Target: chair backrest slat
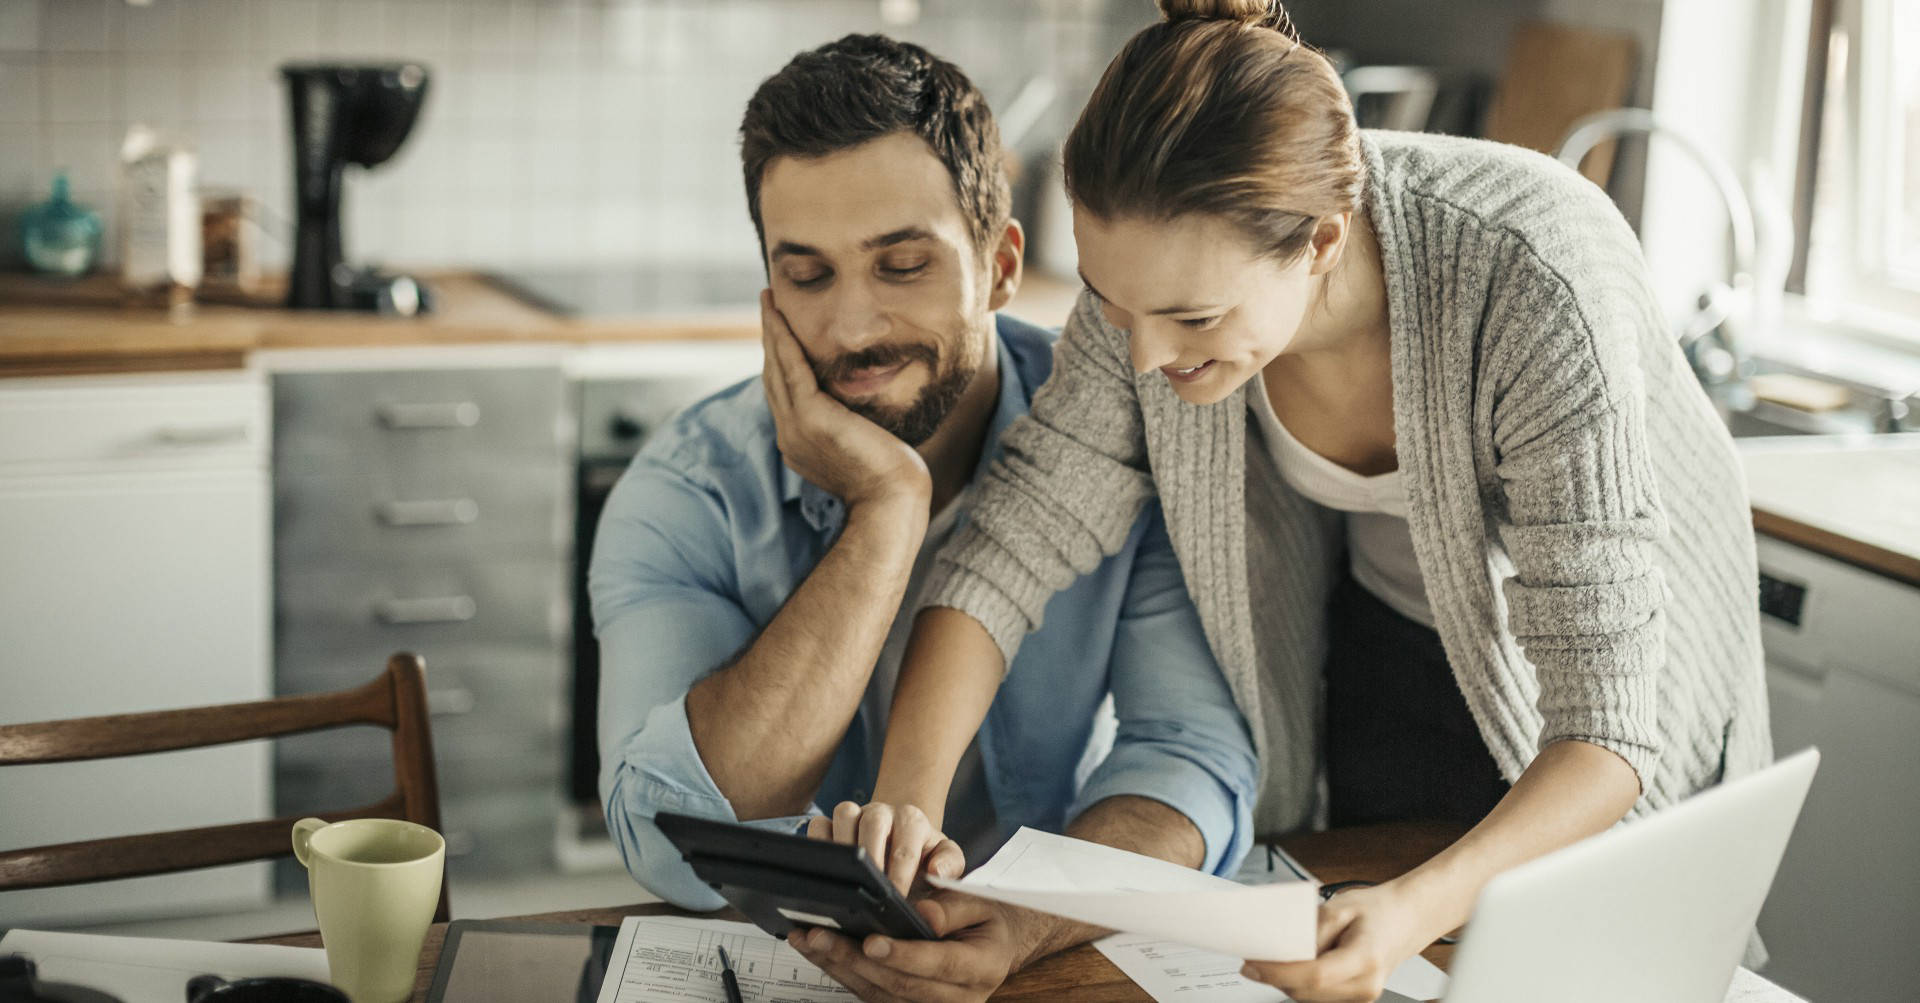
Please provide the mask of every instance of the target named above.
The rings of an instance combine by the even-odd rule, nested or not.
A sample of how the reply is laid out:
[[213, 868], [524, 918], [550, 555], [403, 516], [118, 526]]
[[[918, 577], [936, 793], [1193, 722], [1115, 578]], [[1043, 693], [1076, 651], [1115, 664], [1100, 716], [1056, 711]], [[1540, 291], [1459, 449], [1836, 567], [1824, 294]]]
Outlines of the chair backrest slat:
[[55, 763], [153, 753], [263, 739], [354, 724], [395, 728], [393, 683], [385, 674], [365, 685], [349, 690], [245, 703], [0, 726], [0, 766]]
[[[376, 725], [391, 731], [396, 788], [381, 802], [343, 812], [313, 811], [276, 819], [0, 851], [0, 891], [110, 880], [254, 861], [291, 854], [291, 824], [307, 814], [334, 820], [368, 817], [402, 818], [437, 830], [441, 828], [430, 730], [425, 701], [424, 665], [416, 655], [402, 653], [391, 656], [383, 673], [365, 685], [349, 690], [247, 703], [0, 726], [0, 767], [112, 758], [250, 741], [358, 724]], [[436, 919], [450, 919], [444, 879]]]
[[[291, 852], [291, 826], [304, 815], [212, 827], [142, 834], [0, 852], [0, 888], [17, 890], [121, 879], [275, 858]], [[322, 816], [329, 822], [357, 818], [396, 818], [402, 815], [403, 800], [397, 792], [381, 802], [346, 811], [327, 812]]]

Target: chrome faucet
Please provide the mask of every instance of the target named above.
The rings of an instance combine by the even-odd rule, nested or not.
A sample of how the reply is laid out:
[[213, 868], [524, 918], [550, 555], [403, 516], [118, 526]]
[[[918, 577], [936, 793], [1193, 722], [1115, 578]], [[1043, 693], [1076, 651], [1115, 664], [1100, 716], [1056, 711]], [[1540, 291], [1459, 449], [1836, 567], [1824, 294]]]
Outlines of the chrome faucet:
[[1713, 385], [1739, 381], [1751, 375], [1751, 359], [1744, 339], [1777, 319], [1779, 290], [1755, 281], [1759, 247], [1754, 209], [1747, 192], [1725, 161], [1687, 134], [1661, 122], [1650, 110], [1620, 107], [1593, 113], [1577, 119], [1555, 154], [1560, 161], [1576, 169], [1593, 146], [1626, 133], [1644, 134], [1669, 140], [1703, 170], [1725, 203], [1732, 231], [1732, 273], [1727, 281], [1714, 284], [1700, 295], [1694, 313], [1683, 322], [1676, 337], [1702, 383]]

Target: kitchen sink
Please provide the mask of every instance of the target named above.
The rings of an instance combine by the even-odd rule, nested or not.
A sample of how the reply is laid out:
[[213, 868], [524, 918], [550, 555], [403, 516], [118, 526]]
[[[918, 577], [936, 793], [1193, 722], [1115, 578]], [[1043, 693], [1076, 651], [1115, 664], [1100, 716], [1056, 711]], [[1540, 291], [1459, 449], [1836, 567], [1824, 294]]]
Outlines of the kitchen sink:
[[1827, 389], [1841, 391], [1845, 403], [1813, 411], [1762, 398], [1755, 391], [1752, 379], [1707, 385], [1708, 393], [1721, 417], [1735, 438], [1812, 435], [1870, 435], [1920, 432], [1920, 404], [1911, 390], [1862, 383], [1773, 359], [1755, 359], [1755, 376], [1774, 374], [1816, 380]]
[[1815, 415], [1782, 405], [1759, 401], [1739, 409], [1719, 405], [1716, 401], [1719, 412], [1734, 438], [1823, 435], [1893, 434], [1875, 427], [1869, 416], [1863, 413], [1851, 413]]

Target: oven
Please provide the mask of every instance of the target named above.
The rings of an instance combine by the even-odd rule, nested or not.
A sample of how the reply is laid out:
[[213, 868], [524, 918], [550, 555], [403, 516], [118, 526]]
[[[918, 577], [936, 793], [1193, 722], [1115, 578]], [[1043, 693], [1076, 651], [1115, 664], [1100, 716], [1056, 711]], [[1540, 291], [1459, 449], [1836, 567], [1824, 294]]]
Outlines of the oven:
[[579, 428], [575, 483], [574, 561], [572, 571], [573, 615], [572, 676], [569, 688], [565, 794], [571, 810], [563, 815], [556, 845], [562, 868], [573, 870], [603, 865], [609, 853], [597, 788], [599, 765], [596, 728], [600, 667], [586, 580], [599, 521], [611, 491], [646, 441], [684, 408], [759, 371], [762, 360], [757, 341], [633, 346], [589, 351], [573, 375]]

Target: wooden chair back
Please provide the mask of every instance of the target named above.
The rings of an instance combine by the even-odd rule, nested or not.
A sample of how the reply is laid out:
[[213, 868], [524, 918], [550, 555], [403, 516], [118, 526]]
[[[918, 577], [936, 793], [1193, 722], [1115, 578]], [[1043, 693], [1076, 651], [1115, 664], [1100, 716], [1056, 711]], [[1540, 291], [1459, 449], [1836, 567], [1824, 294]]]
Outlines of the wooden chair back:
[[[423, 661], [412, 653], [393, 654], [380, 676], [355, 689], [245, 703], [0, 726], [0, 767], [102, 759], [220, 745], [361, 724], [375, 725], [391, 731], [396, 789], [379, 802], [343, 811], [305, 812], [269, 820], [109, 838], [0, 851], [0, 891], [77, 884], [212, 867], [292, 855], [291, 826], [300, 818], [315, 814], [330, 821], [372, 817], [405, 819], [440, 831], [439, 802], [426, 699]], [[450, 919], [444, 878], [435, 920]]]

